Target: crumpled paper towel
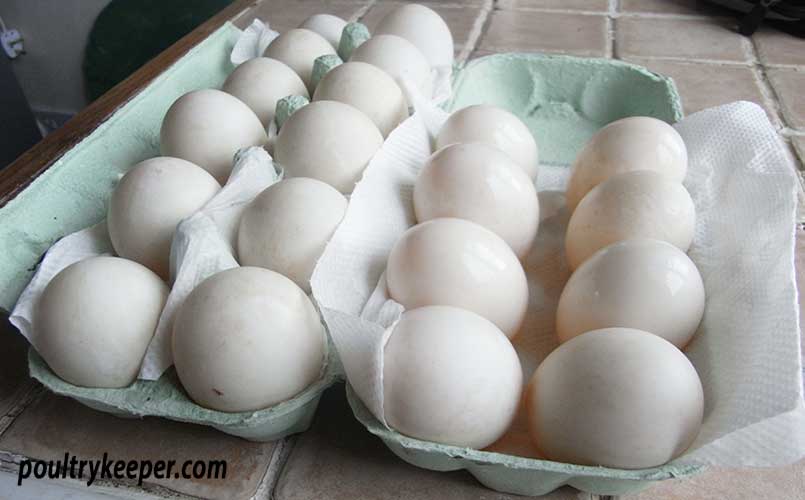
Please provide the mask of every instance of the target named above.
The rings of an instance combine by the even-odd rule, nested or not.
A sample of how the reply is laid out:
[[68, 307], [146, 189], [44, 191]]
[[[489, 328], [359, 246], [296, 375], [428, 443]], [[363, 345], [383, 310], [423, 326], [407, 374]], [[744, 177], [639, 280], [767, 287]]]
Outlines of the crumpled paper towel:
[[[705, 283], [707, 302], [705, 315], [696, 337], [686, 351], [701, 377], [705, 394], [705, 421], [696, 442], [675, 463], [729, 466], [770, 466], [789, 463], [805, 456], [805, 423], [797, 296], [794, 271], [794, 239], [797, 179], [785, 150], [762, 109], [752, 103], [738, 102], [690, 115], [675, 126], [687, 144], [690, 166], [685, 183], [697, 207], [697, 227], [689, 254], [698, 267]], [[398, 237], [415, 222], [411, 199], [413, 184], [422, 165], [431, 152], [431, 139], [447, 115], [437, 109], [421, 109], [394, 131], [371, 162], [352, 195], [346, 215], [312, 274], [312, 288], [341, 358], [349, 382], [366, 406], [383, 423], [383, 348], [403, 307], [388, 299], [383, 278], [387, 256]], [[569, 274], [562, 246], [568, 218], [563, 193], [569, 173], [568, 167], [542, 165], [537, 183], [542, 218], [537, 241], [524, 263], [529, 280], [530, 302], [528, 317], [514, 342], [529, 377], [539, 362], [557, 345], [554, 330], [555, 305]]]
[[[279, 33], [270, 29], [268, 23], [255, 18], [250, 26], [245, 29], [237, 40], [230, 55], [231, 62], [236, 66], [250, 59], [263, 56], [264, 51], [271, 42]], [[452, 95], [452, 74], [453, 68], [449, 66], [439, 66], [432, 68], [429, 83], [430, 92], [425, 92], [434, 104], [441, 104], [447, 101]], [[412, 86], [403, 84], [403, 90], [410, 102]], [[414, 93], [422, 93], [418, 90]]]
[[270, 29], [269, 24], [256, 18], [242, 33], [238, 38], [231, 52], [230, 59], [233, 65], [237, 66], [251, 59], [263, 56], [264, 53], [269, 44], [280, 34]]
[[[234, 168], [226, 185], [195, 214], [182, 221], [178, 227], [171, 247], [171, 266], [174, 282], [152, 339], [147, 349], [138, 378], [148, 380], [156, 380], [173, 364], [171, 349], [171, 333], [174, 315], [184, 299], [200, 281], [217, 272], [237, 266], [234, 250], [239, 217], [246, 204], [261, 191], [281, 178], [267, 152], [258, 146], [241, 150], [236, 157]], [[100, 255], [115, 255], [105, 221], [62, 238], [47, 251], [34, 276], [23, 292], [9, 319], [36, 349], [33, 321], [37, 301], [52, 278], [67, 266], [84, 259]]]
[[249, 147], [238, 152], [232, 172], [225, 186], [196, 213], [181, 222], [177, 227], [171, 249], [171, 268], [175, 277], [168, 299], [159, 320], [154, 336], [147, 349], [139, 375], [142, 380], [157, 380], [173, 363], [171, 341], [173, 322], [177, 310], [197, 284], [215, 273], [238, 266], [236, 255], [237, 230], [241, 214], [251, 200], [270, 185], [280, 180], [282, 175], [275, 167], [270, 155], [261, 147]]

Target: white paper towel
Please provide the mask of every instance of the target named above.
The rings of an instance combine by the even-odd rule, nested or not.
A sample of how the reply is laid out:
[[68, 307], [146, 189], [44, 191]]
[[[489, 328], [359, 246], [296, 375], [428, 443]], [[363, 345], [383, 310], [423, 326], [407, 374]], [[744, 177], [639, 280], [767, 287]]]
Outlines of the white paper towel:
[[269, 155], [262, 147], [251, 147], [240, 151], [236, 156], [233, 170], [225, 186], [196, 213], [184, 220], [178, 225], [171, 248], [171, 265], [175, 278], [164, 309], [159, 320], [154, 336], [147, 349], [138, 378], [155, 381], [173, 364], [171, 344], [173, 321], [177, 310], [197, 284], [215, 273], [238, 266], [235, 252], [238, 225], [242, 211], [255, 196], [282, 177]]
[[[704, 424], [696, 443], [676, 462], [728, 466], [769, 466], [793, 462], [805, 455], [805, 407], [803, 403], [797, 294], [794, 278], [794, 236], [797, 183], [794, 168], [763, 110], [751, 103], [740, 102], [696, 113], [676, 125], [689, 150], [689, 172], [685, 183], [697, 207], [696, 235], [689, 253], [703, 276], [707, 294], [706, 313], [696, 337], [686, 351], [702, 378], [706, 400]], [[388, 253], [399, 236], [415, 222], [411, 199], [414, 181], [425, 159], [431, 154], [431, 139], [447, 115], [439, 110], [422, 108], [393, 132], [370, 164], [354, 192], [345, 217], [313, 272], [312, 287], [343, 363], [348, 380], [369, 410], [383, 423], [382, 361], [383, 347], [402, 308], [387, 297], [382, 277]], [[524, 264], [529, 278], [530, 305], [525, 324], [514, 342], [528, 375], [557, 344], [553, 327], [557, 301], [569, 273], [564, 257], [563, 243], [568, 217], [563, 194], [569, 171], [565, 166], [541, 167], [537, 183], [542, 219], [537, 240]]]
[[[185, 298], [200, 281], [217, 272], [237, 266], [234, 254], [237, 226], [241, 212], [247, 203], [261, 191], [281, 178], [267, 152], [259, 147], [251, 147], [238, 152], [232, 173], [226, 185], [196, 213], [180, 223], [174, 236], [171, 251], [171, 268], [174, 281], [154, 335], [147, 349], [138, 378], [155, 381], [172, 365], [171, 334], [174, 314]], [[33, 320], [37, 301], [52, 278], [70, 264], [99, 255], [115, 255], [105, 221], [96, 225], [66, 236], [53, 245], [46, 253], [33, 278], [23, 292], [9, 319], [36, 349]]]

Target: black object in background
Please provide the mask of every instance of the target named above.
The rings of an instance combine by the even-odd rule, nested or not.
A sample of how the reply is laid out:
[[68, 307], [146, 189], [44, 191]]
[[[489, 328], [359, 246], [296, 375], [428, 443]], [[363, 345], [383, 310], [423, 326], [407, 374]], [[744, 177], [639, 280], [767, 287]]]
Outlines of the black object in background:
[[11, 163], [24, 152], [39, 141], [42, 137], [33, 114], [25, 97], [12, 71], [10, 61], [4, 54], [0, 54], [0, 169], [4, 168]]
[[805, 37], [805, 0], [709, 0], [709, 1], [742, 13], [739, 23], [738, 30], [741, 34], [748, 36], [753, 34], [759, 27], [763, 23], [767, 24], [787, 33], [800, 37]]
[[228, 5], [233, 0], [112, 0], [99, 14], [90, 33], [83, 66], [88, 99], [94, 100], [126, 78], [140, 67]]

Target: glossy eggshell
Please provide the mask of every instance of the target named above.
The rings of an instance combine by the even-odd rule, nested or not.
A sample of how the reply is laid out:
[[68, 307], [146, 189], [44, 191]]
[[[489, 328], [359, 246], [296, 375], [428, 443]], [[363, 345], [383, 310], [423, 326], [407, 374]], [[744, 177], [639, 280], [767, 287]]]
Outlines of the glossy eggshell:
[[615, 176], [598, 185], [584, 197], [570, 218], [566, 236], [566, 253], [570, 268], [575, 269], [598, 250], [618, 241], [635, 238], [648, 238], [666, 241], [686, 252], [692, 243], [695, 226], [695, 208], [689, 193], [681, 184], [653, 171], [634, 171]]
[[574, 210], [584, 195], [594, 187], [610, 177], [622, 173], [638, 170], [651, 170], [660, 173], [677, 182], [682, 182], [686, 176], [688, 159], [685, 143], [677, 131], [670, 125], [660, 120], [649, 117], [629, 117], [611, 123], [599, 130], [588, 142], [576, 158], [567, 190], [567, 201], [570, 211]]
[[181, 220], [193, 214], [220, 190], [220, 185], [207, 171], [187, 161], [169, 157], [156, 157], [139, 163], [126, 173], [112, 194], [107, 213], [107, 224], [111, 241], [118, 256], [133, 260], [147, 267], [164, 279], [168, 279], [170, 272], [169, 260], [172, 240], [176, 227]]
[[331, 44], [334, 49], [338, 49], [343, 30], [346, 25], [346, 21], [337, 16], [329, 14], [316, 14], [307, 18], [298, 28], [307, 29], [313, 31], [320, 35]]
[[289, 178], [274, 184], [266, 189], [250, 202], [241, 217], [238, 233], [238, 257], [241, 265], [263, 267], [277, 272], [289, 278], [306, 293], [310, 293], [310, 278], [318, 260], [343, 217], [347, 207], [347, 200], [342, 194], [324, 182], [308, 178]]
[[521, 166], [526, 174], [532, 179], [536, 179], [539, 161], [536, 141], [527, 126], [518, 117], [506, 110], [492, 105], [480, 104], [466, 107], [452, 113], [441, 129], [437, 137], [436, 144], [437, 149], [454, 143], [483, 142], [496, 147], [508, 155]]
[[539, 223], [539, 204], [534, 183], [510, 157], [492, 146], [482, 143], [453, 144], [438, 151], [429, 158], [416, 181], [413, 198], [416, 217], [419, 222], [445, 217], [461, 218], [477, 223], [492, 231], [505, 240], [519, 258], [523, 258], [528, 253], [536, 236]]
[[205, 89], [190, 92], [177, 99], [167, 112], [162, 123], [160, 134], [160, 149], [162, 155], [180, 158], [191, 162], [205, 169], [221, 184], [225, 183], [232, 169], [234, 155], [239, 149], [254, 146], [264, 146], [267, 141], [267, 135], [259, 119], [249, 107], [237, 98], [222, 91], [211, 89]]
[[116, 257], [101, 256], [89, 258], [70, 265], [57, 274], [47, 285], [36, 306], [33, 325], [34, 333], [33, 345], [55, 373], [67, 382], [78, 386], [104, 388], [120, 388], [128, 386], [136, 380], [144, 355], [155, 330], [169, 291], [167, 286], [156, 274], [136, 262]]
[[523, 321], [528, 303], [528, 287], [525, 273], [517, 257], [503, 239], [484, 227], [469, 221], [453, 218], [441, 218], [424, 222], [407, 230], [396, 243], [390, 253], [386, 270], [387, 287], [390, 297], [409, 309], [432, 305], [446, 305], [462, 308], [476, 313], [491, 321], [510, 338], [516, 334]]
[[289, 95], [299, 95], [308, 98], [309, 94], [303, 81], [289, 66], [277, 60], [264, 57], [257, 57], [241, 64], [232, 72], [223, 85], [222, 90], [236, 97], [248, 105], [261, 121], [263, 127], [267, 127], [274, 118], [277, 101]]
[[406, 100], [402, 91], [392, 77], [382, 70], [370, 64], [361, 62], [348, 62], [335, 67], [326, 74], [319, 83], [313, 97], [314, 101], [328, 100], [340, 102], [351, 105], [362, 112], [371, 119], [380, 131], [383, 137], [387, 137], [396, 126], [409, 116]]
[[406, 311], [394, 328], [385, 347], [383, 373], [384, 415], [389, 426], [408, 436], [449, 445], [480, 449], [496, 441], [507, 429], [515, 416], [522, 392], [522, 373], [516, 352], [504, 334], [489, 321], [474, 313], [453, 307], [431, 306]]
[[565, 286], [558, 304], [556, 329], [561, 343], [588, 331], [615, 326], [640, 329], [662, 337], [681, 349], [686, 346], [695, 333], [704, 313], [705, 293], [702, 279], [695, 265], [684, 252], [664, 241], [644, 239], [635, 239], [618, 242], [598, 251], [575, 271]]
[[350, 105], [335, 101], [315, 101], [303, 107], [291, 115], [279, 131], [274, 150], [275, 159], [283, 166], [287, 177], [310, 177], [326, 182], [344, 194], [351, 193], [370, 160], [383, 143], [383, 137], [373, 122], [362, 112]]
[[174, 361], [180, 381], [192, 399], [201, 406], [225, 412], [242, 412], [263, 409], [294, 397], [319, 378], [324, 358], [324, 331], [317, 312], [307, 295], [289, 279], [273, 271], [252, 267], [238, 267], [212, 275], [196, 287], [185, 300], [176, 314], [172, 340]]
[[323, 55], [335, 54], [335, 49], [326, 39], [314, 31], [296, 28], [282, 33], [269, 44], [263, 55], [281, 61], [294, 70], [306, 85], [311, 94], [314, 89], [311, 80], [315, 59]]
[[376, 27], [374, 31], [374, 35], [385, 34], [397, 35], [408, 40], [416, 46], [427, 59], [431, 66], [452, 66], [454, 59], [454, 48], [452, 35], [449, 28], [445, 22], [434, 10], [419, 4], [403, 4], [393, 10], [384, 17]]
[[527, 389], [530, 435], [541, 452], [551, 460], [567, 463], [628, 469], [638, 469], [659, 466], [682, 454], [691, 444], [698, 434], [703, 419], [703, 391], [697, 372], [685, 355], [670, 343], [659, 337], [639, 330], [623, 328], [610, 328], [584, 333], [559, 346], [538, 367]]
[[357, 47], [353, 52], [350, 58], [351, 62], [365, 62], [378, 67], [388, 74], [404, 89], [404, 81], [410, 82], [413, 86], [421, 91], [426, 97], [430, 95], [431, 67], [424, 55], [418, 48], [406, 39], [395, 35], [376, 35]]

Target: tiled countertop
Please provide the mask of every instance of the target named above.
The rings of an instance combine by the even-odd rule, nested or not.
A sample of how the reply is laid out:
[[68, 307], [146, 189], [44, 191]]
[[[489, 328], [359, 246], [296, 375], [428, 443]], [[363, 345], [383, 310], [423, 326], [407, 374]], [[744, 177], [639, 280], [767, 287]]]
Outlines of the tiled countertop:
[[[4, 342], [0, 355], [0, 500], [21, 492], [39, 498], [107, 498], [111, 495], [127, 498], [328, 499], [501, 499], [518, 498], [485, 489], [466, 472], [438, 473], [415, 468], [399, 460], [354, 420], [344, 398], [344, 385], [337, 385], [325, 393], [311, 431], [275, 443], [251, 443], [207, 428], [150, 418], [139, 420], [120, 419], [90, 410], [75, 402], [46, 393], [26, 376], [25, 345], [6, 323], [0, 326]], [[454, 34], [459, 61], [501, 51], [530, 51], [617, 58], [637, 63], [675, 79], [687, 113], [739, 99], [754, 101], [763, 107], [802, 169], [805, 151], [805, 41], [765, 28], [750, 39], [734, 33], [735, 20], [729, 12], [694, 0], [475, 0], [467, 2], [426, 2], [445, 18]], [[28, 481], [19, 491], [16, 485], [17, 464], [25, 457], [48, 459], [63, 456], [65, 451], [86, 458], [99, 458], [104, 451], [123, 459], [227, 459], [228, 481], [174, 479], [147, 483], [142, 488], [126, 483], [106, 483], [87, 488], [80, 483]], [[625, 499], [785, 499], [805, 497], [805, 462], [775, 469], [712, 470], [693, 478], [668, 481]], [[270, 20], [273, 28], [281, 31], [293, 28], [309, 15], [324, 12], [364, 21], [371, 28], [393, 2], [348, 0], [264, 0], [235, 22], [244, 27], [254, 16]], [[568, 487], [542, 498], [566, 499], [591, 497]], [[798, 263], [805, 267], [805, 230], [798, 234]]]

